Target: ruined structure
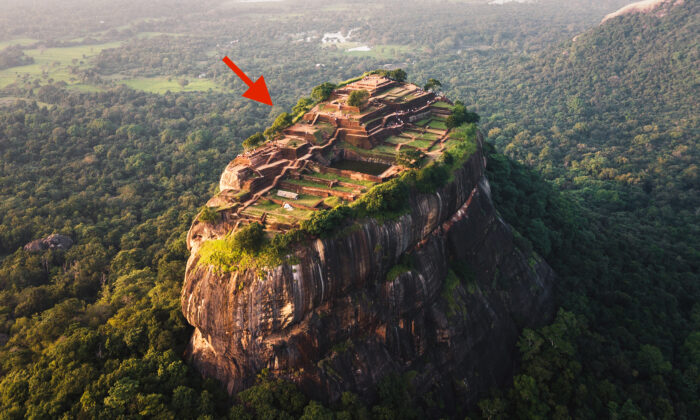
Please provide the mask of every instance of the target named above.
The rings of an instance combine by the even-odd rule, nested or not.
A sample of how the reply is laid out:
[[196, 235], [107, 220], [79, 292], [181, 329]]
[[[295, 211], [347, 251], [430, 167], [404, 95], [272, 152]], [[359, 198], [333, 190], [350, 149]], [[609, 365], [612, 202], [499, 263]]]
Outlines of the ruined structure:
[[[396, 165], [396, 157], [402, 150], [417, 149], [426, 155], [425, 163], [440, 156], [450, 141], [444, 120], [450, 113], [449, 102], [412, 84], [400, 83], [378, 75], [371, 75], [336, 90], [329, 99], [317, 105], [274, 139], [255, 149], [238, 156], [227, 166], [220, 180], [220, 193], [206, 204], [217, 209], [226, 223], [221, 227], [228, 231], [235, 230], [243, 224], [259, 221], [268, 231], [283, 232], [295, 226], [312, 212], [355, 200], [370, 187], [396, 176], [403, 168]], [[203, 224], [199, 230], [195, 222], [188, 241], [194, 246], [211, 237], [210, 226]], [[370, 94], [367, 102], [360, 107], [347, 105], [350, 92], [365, 90]]]
[[[207, 203], [223, 216], [214, 222], [195, 221], [188, 235], [189, 257], [182, 294], [182, 309], [189, 323], [195, 327], [187, 352], [189, 361], [204, 375], [220, 380], [232, 394], [250, 385], [263, 368], [298, 385], [314, 398], [334, 402], [347, 390], [370, 400], [376, 395], [376, 384], [389, 374], [401, 374], [420, 395], [430, 391], [448, 407], [473, 403], [482, 392], [509, 379], [518, 353], [514, 345], [522, 328], [539, 326], [553, 317], [552, 287], [554, 275], [547, 263], [535, 254], [522, 252], [515, 244], [511, 229], [499, 216], [491, 201], [489, 184], [484, 173], [486, 162], [478, 135], [475, 152], [452, 174], [448, 183], [434, 192], [410, 194], [407, 212], [394, 220], [359, 219], [352, 228], [329, 238], [318, 238], [297, 246], [289, 262], [262, 270], [245, 269], [227, 274], [200, 263], [198, 251], [204, 241], [222, 238], [243, 224], [258, 220], [270, 233], [287, 230], [315, 211], [355, 199], [373, 185], [391, 178], [404, 169], [395, 163], [396, 153], [405, 147], [423, 151], [425, 163], [437, 158], [454, 142], [444, 124], [451, 108], [447, 100], [408, 84], [398, 83], [375, 75], [337, 89], [328, 101], [320, 103], [276, 139], [233, 160], [221, 176], [221, 192]], [[359, 108], [347, 105], [347, 96], [355, 89], [370, 92], [368, 102]]]

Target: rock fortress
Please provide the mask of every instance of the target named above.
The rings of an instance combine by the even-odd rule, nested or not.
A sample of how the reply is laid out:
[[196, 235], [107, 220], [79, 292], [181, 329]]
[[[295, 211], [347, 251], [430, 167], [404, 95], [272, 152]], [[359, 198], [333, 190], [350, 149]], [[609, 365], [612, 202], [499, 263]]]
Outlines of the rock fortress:
[[[208, 201], [207, 206], [218, 209], [225, 222], [219, 226], [230, 231], [252, 222], [260, 223], [270, 232], [284, 232], [296, 226], [313, 212], [354, 201], [370, 188], [399, 174], [406, 167], [396, 164], [398, 155], [408, 150], [420, 151], [422, 166], [439, 157], [455, 140], [450, 140], [445, 122], [450, 113], [451, 103], [448, 99], [424, 90], [413, 84], [396, 82], [380, 75], [373, 74], [334, 90], [329, 99], [316, 105], [297, 122], [260, 147], [237, 156], [226, 168], [219, 183], [220, 193]], [[348, 99], [352, 91], [366, 91], [370, 96], [361, 106], [349, 106]], [[209, 236], [205, 229], [199, 230], [194, 227], [188, 242], [196, 245]]]
[[[231, 394], [246, 388], [262, 373], [294, 382], [311, 397], [333, 403], [349, 390], [369, 402], [377, 396], [377, 385], [385, 378], [398, 375], [419, 393], [439, 392], [449, 404], [471, 404], [485, 391], [508, 380], [513, 371], [517, 339], [522, 328], [538, 326], [552, 320], [554, 272], [533, 250], [521, 247], [492, 204], [481, 135], [473, 124], [454, 124], [466, 108], [430, 91], [374, 73], [327, 90], [327, 99], [307, 107], [268, 135], [268, 141], [234, 158], [220, 178], [220, 189], [192, 224], [187, 241], [190, 251], [181, 298], [183, 314], [194, 329], [185, 357], [205, 376], [218, 379]], [[258, 262], [266, 251], [241, 252], [246, 243], [238, 238], [250, 230], [264, 236], [266, 246], [302, 231], [302, 239], [281, 248], [284, 258]], [[310, 229], [305, 225], [324, 219], [323, 230]], [[391, 209], [387, 212], [370, 212], [369, 208]], [[403, 194], [386, 194], [400, 188]], [[334, 212], [343, 214], [329, 221]]]

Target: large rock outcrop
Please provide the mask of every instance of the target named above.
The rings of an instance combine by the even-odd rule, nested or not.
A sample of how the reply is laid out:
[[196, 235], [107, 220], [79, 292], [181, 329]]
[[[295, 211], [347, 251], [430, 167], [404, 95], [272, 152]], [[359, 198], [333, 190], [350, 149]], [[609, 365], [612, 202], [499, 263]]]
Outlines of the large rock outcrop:
[[[190, 240], [192, 254], [188, 262], [182, 296], [182, 309], [189, 323], [196, 327], [188, 349], [189, 360], [204, 375], [218, 379], [233, 393], [253, 383], [256, 373], [264, 368], [294, 382], [316, 399], [335, 401], [346, 389], [372, 399], [378, 382], [388, 374], [415, 371], [413, 385], [419, 392], [437, 388], [446, 399], [458, 397], [462, 403], [473, 402], [480, 393], [510, 378], [517, 359], [516, 341], [522, 328], [541, 325], [553, 317], [552, 295], [553, 271], [539, 256], [523, 254], [514, 244], [512, 230], [501, 218], [492, 204], [480, 139], [477, 152], [455, 173], [452, 181], [435, 193], [411, 195], [409, 213], [390, 221], [363, 220], [333, 238], [315, 240], [295, 250], [295, 265], [282, 265], [263, 272], [247, 271], [224, 275], [198, 263], [198, 241]], [[413, 268], [394, 277], [387, 280], [387, 273], [400, 262]], [[215, 236], [223, 230], [213, 227], [206, 231]], [[195, 222], [192, 229], [202, 231], [201, 222]]]
[[52, 234], [45, 238], [33, 240], [24, 246], [24, 250], [30, 252], [39, 252], [51, 249], [66, 250], [72, 247], [73, 243], [72, 239], [66, 235], [56, 234]]

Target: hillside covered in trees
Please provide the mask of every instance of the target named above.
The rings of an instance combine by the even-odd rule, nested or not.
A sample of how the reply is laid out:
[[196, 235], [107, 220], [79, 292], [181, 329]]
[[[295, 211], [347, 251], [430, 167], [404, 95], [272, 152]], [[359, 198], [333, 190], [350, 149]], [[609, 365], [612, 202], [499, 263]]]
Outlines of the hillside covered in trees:
[[[242, 147], [243, 140], [264, 129], [314, 86], [386, 66], [404, 68], [410, 81], [421, 85], [436, 77], [449, 97], [459, 98], [482, 117], [480, 127], [491, 144], [488, 172], [497, 209], [517, 231], [521, 247], [533, 247], [557, 272], [559, 314], [552, 325], [521, 335], [521, 368], [512, 383], [486, 396], [476, 407], [458, 407], [471, 418], [534, 417], [695, 418], [700, 411], [700, 261], [698, 143], [698, 2], [687, 1], [662, 13], [625, 15], [598, 25], [602, 17], [627, 3], [623, 1], [542, 2], [491, 6], [481, 2], [384, 2], [358, 7], [357, 3], [297, 2], [270, 4], [206, 2], [186, 8], [156, 1], [143, 10], [100, 2], [68, 1], [40, 16], [18, 4], [9, 4], [0, 19], [0, 240], [0, 416], [4, 418], [44, 417], [279, 418], [416, 418], [441, 410], [454, 413], [434, 394], [415, 395], [401, 376], [382, 379], [378, 400], [368, 405], [348, 393], [337, 407], [323, 407], [288, 385], [261, 375], [256, 386], [230, 398], [216, 382], [201, 379], [181, 358], [191, 330], [180, 313], [179, 296], [187, 253], [184, 236], [196, 212], [215, 191], [221, 169]], [[277, 107], [272, 109], [240, 99], [243, 86], [219, 61], [222, 54], [237, 57], [250, 76], [264, 74]], [[71, 249], [27, 253], [22, 245], [53, 233], [68, 234], [75, 243]], [[354, 45], [322, 45], [322, 34], [358, 28]], [[349, 47], [371, 45], [371, 52], [348, 52]]]

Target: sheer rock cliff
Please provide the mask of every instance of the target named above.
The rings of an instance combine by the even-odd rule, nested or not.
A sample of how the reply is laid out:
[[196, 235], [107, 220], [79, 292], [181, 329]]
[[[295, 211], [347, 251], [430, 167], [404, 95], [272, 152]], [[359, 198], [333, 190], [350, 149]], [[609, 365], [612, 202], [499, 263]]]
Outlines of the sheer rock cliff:
[[[271, 373], [294, 382], [315, 399], [335, 401], [348, 389], [370, 400], [375, 395], [377, 383], [388, 374], [411, 372], [411, 384], [419, 393], [437, 389], [445, 399], [457, 398], [467, 405], [491, 387], [509, 379], [517, 362], [516, 340], [522, 328], [542, 325], [553, 317], [552, 287], [556, 276], [546, 262], [535, 254], [525, 255], [515, 246], [512, 229], [501, 219], [490, 198], [490, 185], [484, 173], [486, 161], [480, 146], [446, 186], [431, 194], [411, 194], [409, 212], [391, 221], [364, 220], [331, 239], [317, 239], [295, 250], [295, 265], [283, 265], [260, 272], [247, 271], [225, 274], [197, 264], [199, 241], [223, 236], [228, 228], [195, 221], [187, 238], [191, 252], [181, 298], [184, 316], [195, 329], [188, 348], [188, 359], [203, 375], [220, 380], [231, 394], [253, 383], [258, 372], [267, 367]], [[406, 254], [410, 255], [411, 269], [389, 280], [387, 274]]]

